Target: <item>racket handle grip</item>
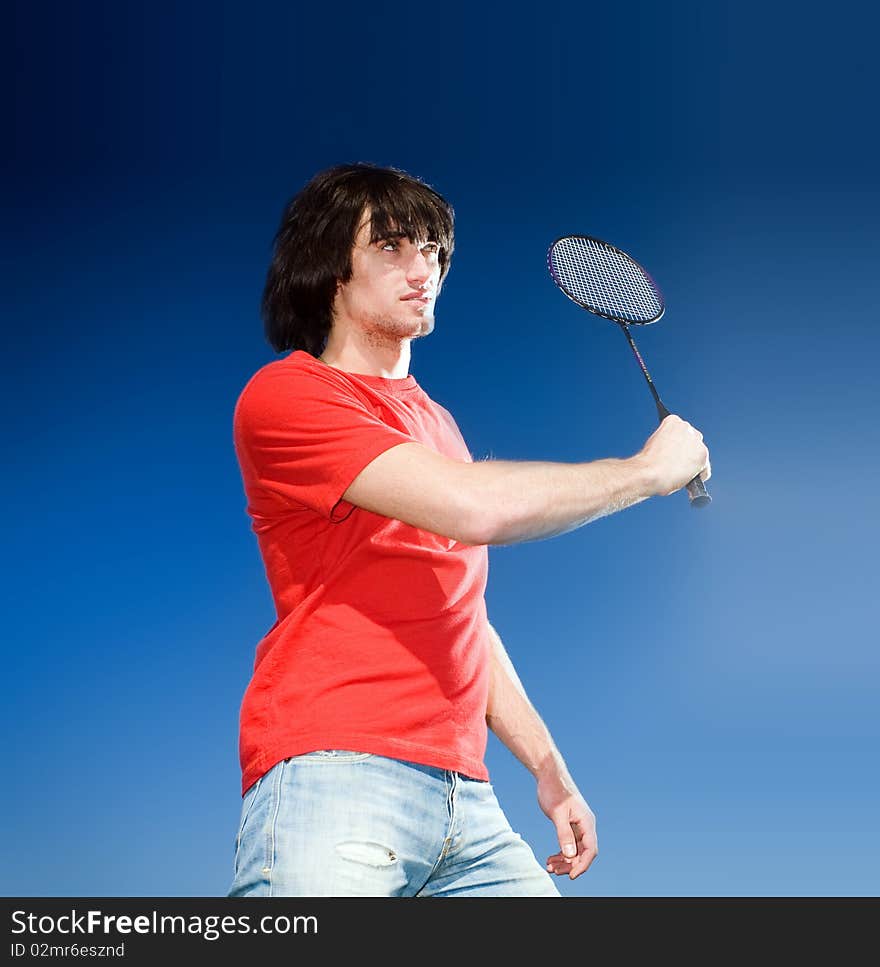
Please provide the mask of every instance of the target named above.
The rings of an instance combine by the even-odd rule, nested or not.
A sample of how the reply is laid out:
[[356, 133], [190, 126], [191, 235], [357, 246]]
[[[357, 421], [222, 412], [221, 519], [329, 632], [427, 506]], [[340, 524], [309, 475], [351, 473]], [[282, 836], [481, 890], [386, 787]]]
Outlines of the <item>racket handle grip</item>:
[[698, 508], [706, 506], [713, 500], [707, 491], [703, 482], [699, 475], [688, 483], [686, 488], [688, 493], [691, 507]]
[[[702, 480], [698, 475], [688, 483], [686, 488], [688, 493], [691, 507], [696, 508], [704, 507], [711, 503], [712, 499], [708, 493]], [[659, 420], [661, 423], [670, 413], [654, 391]]]

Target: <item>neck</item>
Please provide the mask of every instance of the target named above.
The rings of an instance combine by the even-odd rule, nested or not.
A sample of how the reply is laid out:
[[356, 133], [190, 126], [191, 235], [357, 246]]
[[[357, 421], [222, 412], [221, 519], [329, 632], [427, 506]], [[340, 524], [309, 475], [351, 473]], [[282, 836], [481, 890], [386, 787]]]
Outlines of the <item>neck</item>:
[[411, 340], [390, 338], [374, 333], [339, 333], [335, 326], [331, 333], [324, 351], [318, 359], [333, 367], [350, 373], [400, 379], [408, 377], [411, 354]]

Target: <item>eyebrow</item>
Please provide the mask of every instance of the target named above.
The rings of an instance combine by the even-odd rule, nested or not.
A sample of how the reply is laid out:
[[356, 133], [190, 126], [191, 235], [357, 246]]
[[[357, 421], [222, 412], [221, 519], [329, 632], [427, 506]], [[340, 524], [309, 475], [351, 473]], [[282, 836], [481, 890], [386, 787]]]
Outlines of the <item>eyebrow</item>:
[[371, 239], [371, 244], [376, 244], [403, 239], [407, 239], [414, 244], [427, 245], [435, 245], [440, 247], [440, 242], [433, 238], [428, 238], [420, 243], [416, 243], [407, 232], [399, 231], [388, 232]]
[[395, 240], [403, 238], [409, 238], [408, 233], [401, 231], [396, 231], [392, 232], [387, 232], [379, 234], [372, 239], [373, 242]]

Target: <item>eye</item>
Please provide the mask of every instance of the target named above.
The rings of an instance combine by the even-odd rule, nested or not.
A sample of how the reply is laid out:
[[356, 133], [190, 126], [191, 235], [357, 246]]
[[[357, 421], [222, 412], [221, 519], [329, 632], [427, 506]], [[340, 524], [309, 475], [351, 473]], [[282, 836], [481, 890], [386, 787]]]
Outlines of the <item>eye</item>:
[[437, 255], [439, 252], [439, 247], [438, 243], [434, 242], [430, 242], [425, 244], [422, 248], [423, 252], [428, 255]]
[[386, 251], [397, 251], [399, 248], [399, 242], [394, 240], [389, 240], [381, 243], [381, 250]]

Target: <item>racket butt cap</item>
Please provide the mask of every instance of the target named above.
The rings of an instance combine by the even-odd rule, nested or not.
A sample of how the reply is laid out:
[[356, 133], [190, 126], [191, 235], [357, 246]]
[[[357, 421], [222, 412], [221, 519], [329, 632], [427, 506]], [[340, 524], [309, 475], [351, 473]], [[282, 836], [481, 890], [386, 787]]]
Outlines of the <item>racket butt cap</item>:
[[706, 490], [705, 486], [701, 478], [697, 476], [687, 484], [687, 490], [691, 506], [694, 508], [704, 507], [711, 503], [712, 499]]

